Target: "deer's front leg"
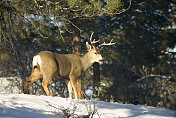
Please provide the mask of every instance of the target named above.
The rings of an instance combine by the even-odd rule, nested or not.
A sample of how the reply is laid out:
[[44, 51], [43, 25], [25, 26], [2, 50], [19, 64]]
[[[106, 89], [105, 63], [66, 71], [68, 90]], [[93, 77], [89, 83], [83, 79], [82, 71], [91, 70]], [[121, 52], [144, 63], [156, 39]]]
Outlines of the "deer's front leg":
[[46, 77], [44, 76], [43, 78], [42, 85], [46, 94], [48, 95], [46, 96], [52, 96], [48, 89], [48, 84], [52, 78], [53, 77]]
[[32, 73], [30, 77], [28, 77], [25, 84], [24, 93], [27, 94], [28, 92], [29, 86], [36, 80], [42, 77], [42, 75], [36, 68]]
[[70, 80], [66, 79], [65, 81], [67, 85], [69, 93], [69, 98], [73, 99], [72, 98], [72, 85]]
[[82, 82], [80, 81], [82, 81], [79, 77], [77, 80], [77, 87], [78, 95], [79, 99], [84, 99], [82, 88]]

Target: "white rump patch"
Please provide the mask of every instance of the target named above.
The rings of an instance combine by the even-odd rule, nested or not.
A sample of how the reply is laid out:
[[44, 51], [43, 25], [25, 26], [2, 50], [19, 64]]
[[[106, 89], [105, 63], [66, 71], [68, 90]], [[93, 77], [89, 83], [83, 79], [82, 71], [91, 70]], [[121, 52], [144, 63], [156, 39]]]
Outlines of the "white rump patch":
[[36, 56], [34, 56], [33, 59], [33, 66], [37, 66], [38, 63], [40, 66], [42, 61], [40, 56], [38, 55]]

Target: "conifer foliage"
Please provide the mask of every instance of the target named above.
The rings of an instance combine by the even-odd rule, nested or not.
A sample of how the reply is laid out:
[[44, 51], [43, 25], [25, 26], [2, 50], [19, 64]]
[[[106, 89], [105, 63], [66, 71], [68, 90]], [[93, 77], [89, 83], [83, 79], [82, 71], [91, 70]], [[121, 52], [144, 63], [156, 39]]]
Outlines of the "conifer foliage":
[[[107, 101], [117, 101], [126, 103], [145, 104], [156, 106], [164, 106], [171, 109], [176, 109], [176, 104], [172, 101], [176, 101], [175, 85], [176, 81], [176, 64], [175, 60], [176, 56], [176, 39], [176, 4], [174, 0], [127, 0], [129, 1], [121, 0], [1, 0], [0, 3], [0, 76], [20, 76], [24, 83], [26, 77], [31, 73], [31, 61], [34, 54], [42, 50], [48, 50], [60, 53], [72, 53], [72, 41], [73, 37], [80, 37], [81, 53], [85, 52], [85, 43], [89, 38], [91, 33], [94, 32], [94, 39], [100, 39], [100, 43], [104, 42], [115, 41], [116, 45], [104, 47], [101, 51], [104, 58], [104, 64], [100, 66], [100, 81], [97, 85], [98, 97], [96, 98]], [[92, 70], [88, 70], [82, 77], [83, 90], [94, 84], [91, 75]], [[146, 78], [141, 81], [136, 81], [142, 78]], [[34, 83], [37, 89], [38, 84]], [[157, 86], [153, 86], [155, 82]]]

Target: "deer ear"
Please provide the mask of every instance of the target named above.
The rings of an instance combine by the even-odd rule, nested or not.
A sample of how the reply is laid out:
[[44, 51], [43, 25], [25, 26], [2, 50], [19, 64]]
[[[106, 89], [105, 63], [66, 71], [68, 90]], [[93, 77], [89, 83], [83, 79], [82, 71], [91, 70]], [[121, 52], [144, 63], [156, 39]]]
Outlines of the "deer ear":
[[86, 42], [86, 47], [87, 51], [91, 50], [91, 44], [90, 46], [88, 42]]

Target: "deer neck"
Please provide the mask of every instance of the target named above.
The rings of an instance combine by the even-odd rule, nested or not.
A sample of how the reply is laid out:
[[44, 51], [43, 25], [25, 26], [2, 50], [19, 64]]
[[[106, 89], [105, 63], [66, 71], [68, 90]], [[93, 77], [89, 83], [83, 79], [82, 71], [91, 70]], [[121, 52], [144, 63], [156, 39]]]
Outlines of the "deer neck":
[[91, 60], [90, 58], [89, 60], [89, 55], [87, 53], [81, 57], [81, 62], [83, 66], [83, 70], [85, 71], [86, 70], [93, 64]]

